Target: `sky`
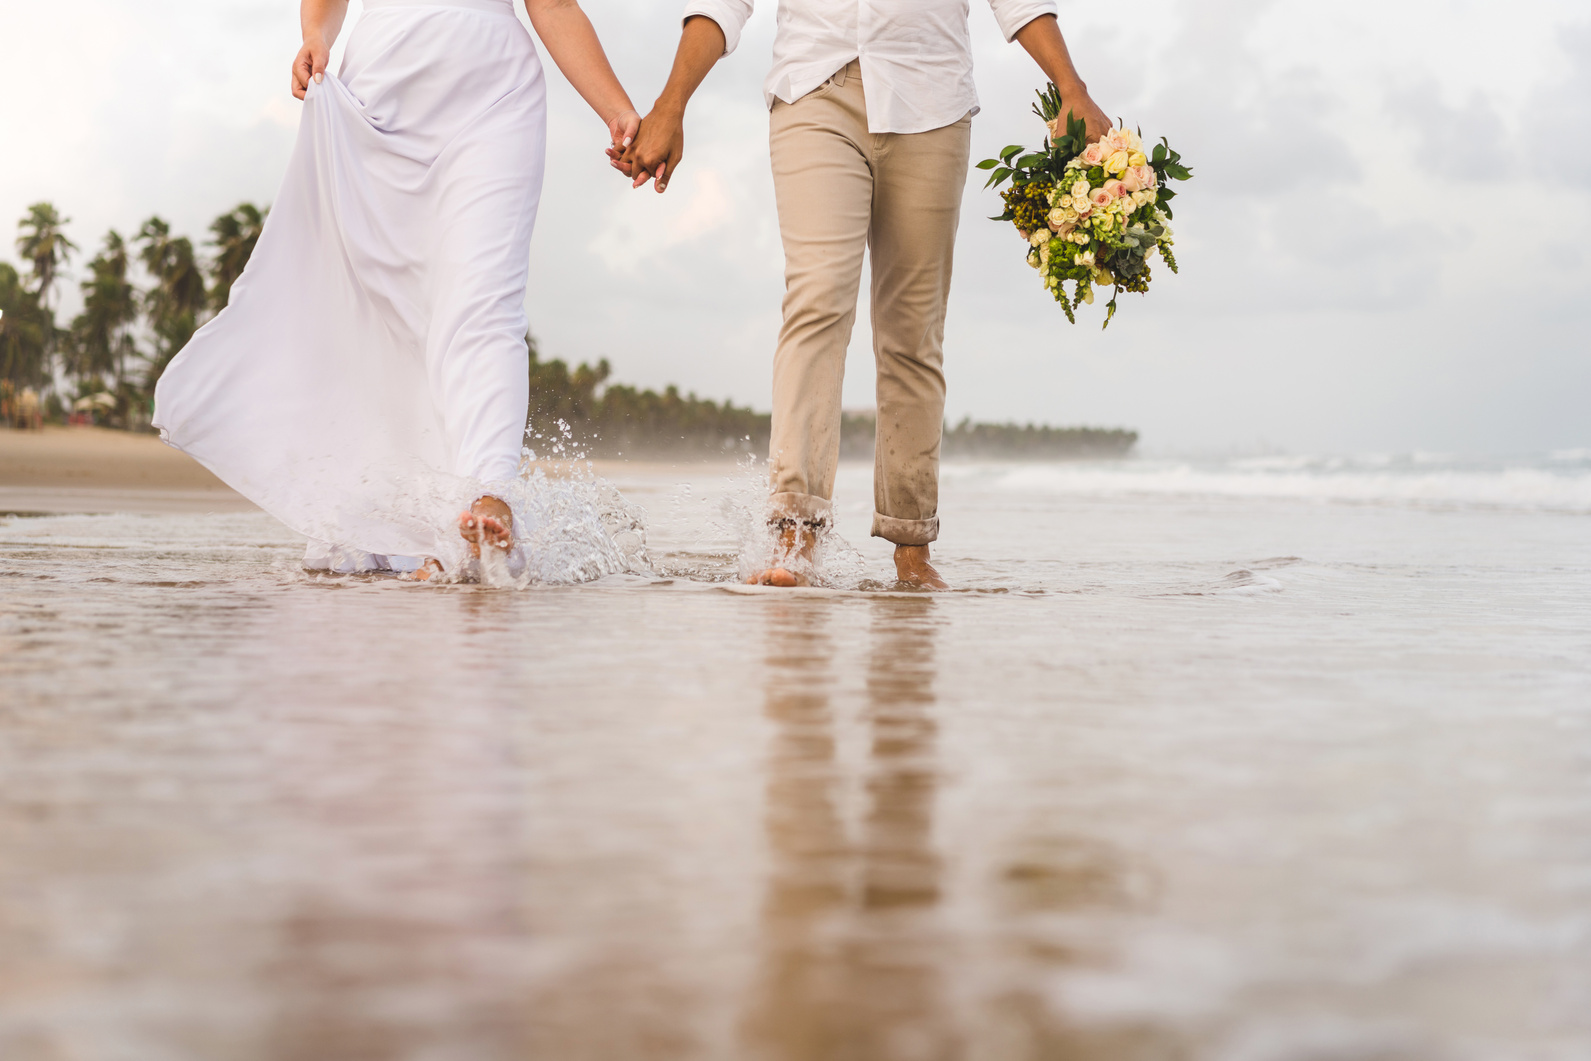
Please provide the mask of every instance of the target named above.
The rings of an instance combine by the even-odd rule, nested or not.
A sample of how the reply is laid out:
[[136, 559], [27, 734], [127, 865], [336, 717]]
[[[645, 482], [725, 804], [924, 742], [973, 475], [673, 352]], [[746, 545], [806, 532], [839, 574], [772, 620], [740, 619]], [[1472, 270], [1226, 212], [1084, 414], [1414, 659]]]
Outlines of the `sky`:
[[[1591, 17], [1583, 0], [1344, 0], [1328, 5], [1279, 0], [1143, 0], [1131, 6], [1061, 0], [1061, 25], [1095, 100], [1154, 140], [1165, 135], [1196, 173], [1175, 201], [1179, 276], [1160, 268], [1148, 297], [1125, 296], [1114, 323], [1102, 333], [1098, 305], [1072, 326], [1041, 289], [1011, 226], [985, 221], [1001, 204], [969, 173], [946, 336], [947, 416], [1137, 428], [1148, 453], [1350, 452], [1531, 453], [1591, 446]], [[0, 229], [0, 257], [16, 262], [7, 227], [35, 200], [55, 201], [86, 261], [108, 227], [127, 233], [154, 213], [201, 241], [212, 218], [242, 201], [271, 202], [295, 141], [300, 106], [288, 93], [288, 68], [300, 40], [293, 0], [0, 0]], [[613, 363], [615, 379], [766, 408], [783, 279], [760, 86], [770, 60], [775, 4], [762, 0], [738, 51], [717, 66], [690, 107], [685, 160], [666, 196], [635, 190], [605, 166], [605, 129], [558, 73], [550, 74], [549, 168], [532, 255], [527, 311], [545, 356]], [[973, 120], [974, 159], [1044, 136], [1028, 107], [1044, 78], [1019, 47], [1004, 43], [985, 0], [969, 0], [982, 112]], [[676, 0], [584, 0], [618, 73], [643, 114], [663, 85], [679, 30]], [[845, 377], [847, 407], [871, 407], [873, 374], [865, 295]]]

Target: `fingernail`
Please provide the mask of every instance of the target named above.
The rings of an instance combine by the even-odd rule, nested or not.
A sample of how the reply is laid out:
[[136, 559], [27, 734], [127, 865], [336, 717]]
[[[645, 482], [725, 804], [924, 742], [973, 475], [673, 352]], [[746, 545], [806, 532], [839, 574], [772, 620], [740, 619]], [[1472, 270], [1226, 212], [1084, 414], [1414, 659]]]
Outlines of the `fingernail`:
[[626, 137], [623, 141], [623, 146], [628, 147], [631, 145], [633, 137]]
[[324, 74], [322, 73], [317, 73], [315, 76], [315, 80], [317, 84], [321, 83], [323, 82]]

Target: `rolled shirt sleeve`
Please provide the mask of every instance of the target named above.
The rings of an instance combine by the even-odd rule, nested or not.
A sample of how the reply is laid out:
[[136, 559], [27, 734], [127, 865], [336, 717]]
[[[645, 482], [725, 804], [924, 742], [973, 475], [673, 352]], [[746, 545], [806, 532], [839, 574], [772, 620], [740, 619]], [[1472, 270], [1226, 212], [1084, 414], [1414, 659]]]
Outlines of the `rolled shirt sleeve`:
[[[1012, 42], [1019, 31], [1034, 19], [1046, 15], [1059, 16], [1056, 0], [990, 0], [990, 5], [1007, 43]], [[732, 0], [718, 0], [727, 5]], [[725, 27], [726, 39], [729, 31]]]
[[[754, 10], [754, 0], [688, 0], [682, 18], [682, 22], [694, 16], [702, 16], [712, 19], [721, 29], [725, 38], [725, 55], [732, 53], [738, 45], [744, 26]], [[1025, 0], [1025, 6], [1044, 6], [1035, 0]], [[1054, 3], [1049, 3], [1050, 10], [1054, 10]]]

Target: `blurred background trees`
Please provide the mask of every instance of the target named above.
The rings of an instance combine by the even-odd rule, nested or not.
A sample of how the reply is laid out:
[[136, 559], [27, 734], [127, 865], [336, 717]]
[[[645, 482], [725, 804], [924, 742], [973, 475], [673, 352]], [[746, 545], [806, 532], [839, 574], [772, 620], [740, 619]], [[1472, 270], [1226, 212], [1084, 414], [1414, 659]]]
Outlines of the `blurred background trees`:
[[208, 319], [225, 308], [263, 230], [267, 210], [246, 202], [214, 220], [203, 254], [189, 237], [174, 234], [169, 223], [158, 216], [147, 219], [130, 241], [112, 228], [77, 280], [83, 308], [64, 328], [57, 321], [64, 279], [78, 247], [64, 232], [70, 221], [50, 202], [33, 204], [19, 222], [15, 247], [23, 268], [0, 261], [0, 418], [19, 423], [23, 407], [36, 407], [56, 418], [73, 415], [125, 428], [146, 428], [151, 417], [153, 388], [169, 362]]

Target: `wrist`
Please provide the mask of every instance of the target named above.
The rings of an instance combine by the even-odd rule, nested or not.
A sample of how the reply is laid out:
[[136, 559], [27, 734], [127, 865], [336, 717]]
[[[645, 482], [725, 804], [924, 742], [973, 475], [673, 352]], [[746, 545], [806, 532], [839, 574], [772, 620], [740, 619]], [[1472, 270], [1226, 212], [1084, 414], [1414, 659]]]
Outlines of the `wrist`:
[[1063, 102], [1070, 103], [1075, 100], [1088, 99], [1089, 95], [1086, 83], [1079, 79], [1072, 79], [1068, 80], [1055, 80], [1054, 82]]
[[677, 122], [682, 120], [687, 100], [666, 89], [655, 102], [650, 116], [654, 119], [672, 120]]

